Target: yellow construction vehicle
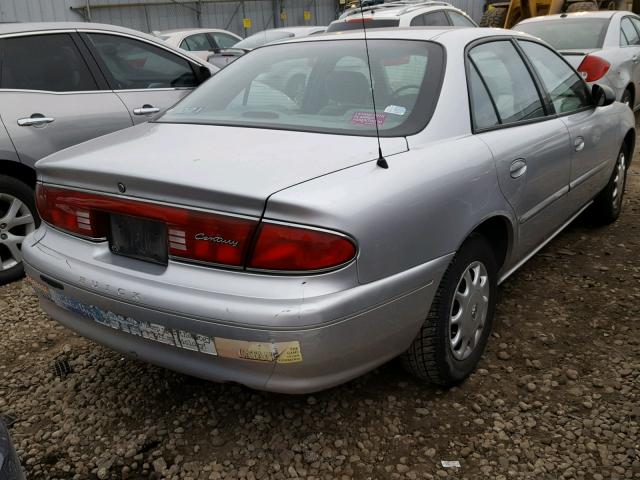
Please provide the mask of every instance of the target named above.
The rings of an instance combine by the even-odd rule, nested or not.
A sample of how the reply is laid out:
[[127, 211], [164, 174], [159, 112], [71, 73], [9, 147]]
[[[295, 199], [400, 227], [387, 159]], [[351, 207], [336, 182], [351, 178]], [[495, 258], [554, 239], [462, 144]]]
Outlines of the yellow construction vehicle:
[[632, 2], [627, 0], [578, 1], [570, 0], [513, 0], [509, 1], [499, 0], [488, 0], [487, 8], [480, 22], [480, 26], [487, 27], [493, 27], [510, 28], [522, 20], [535, 16], [584, 11], [603, 10], [629, 10], [631, 6], [633, 11], [637, 13], [640, 8], [640, 1], [636, 0]]

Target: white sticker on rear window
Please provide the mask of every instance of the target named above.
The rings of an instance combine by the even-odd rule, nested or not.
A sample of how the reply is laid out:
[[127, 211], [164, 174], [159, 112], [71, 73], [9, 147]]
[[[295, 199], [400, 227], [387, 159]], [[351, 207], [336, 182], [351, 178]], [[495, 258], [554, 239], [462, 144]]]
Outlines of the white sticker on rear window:
[[396, 115], [403, 116], [406, 112], [407, 109], [402, 106], [390, 105], [385, 108], [384, 112]]

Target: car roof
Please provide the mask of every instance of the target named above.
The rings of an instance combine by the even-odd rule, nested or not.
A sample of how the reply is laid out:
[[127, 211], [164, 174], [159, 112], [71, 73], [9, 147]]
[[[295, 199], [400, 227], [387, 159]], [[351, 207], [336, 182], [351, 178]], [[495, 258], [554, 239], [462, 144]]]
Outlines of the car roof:
[[609, 19], [616, 15], [631, 14], [633, 12], [625, 11], [602, 10], [600, 11], [591, 11], [567, 13], [535, 17], [529, 18], [518, 23], [520, 24], [549, 21], [559, 21], [567, 19], [581, 19], [598, 18]]
[[442, 9], [457, 9], [448, 2], [429, 0], [421, 1], [401, 0], [399, 1], [384, 3], [361, 8], [354, 8], [343, 13], [337, 21], [343, 21], [355, 15], [365, 14], [377, 18], [396, 18], [408, 13], [419, 11], [428, 11]]
[[154, 34], [161, 35], [180, 35], [184, 34], [184, 35], [193, 33], [204, 32], [219, 32], [230, 33], [234, 35], [233, 32], [229, 32], [226, 30], [218, 28], [184, 28], [180, 29], [171, 29], [158, 31], [154, 31]]
[[88, 22], [27, 22], [23, 23], [0, 23], [0, 36], [7, 35], [27, 33], [48, 32], [76, 30], [87, 30], [102, 31], [116, 33], [120, 33], [147, 40], [156, 44], [161, 44], [166, 48], [172, 49], [181, 56], [185, 56], [199, 64], [203, 63], [201, 59], [189, 53], [162, 41], [158, 37], [139, 31], [123, 27], [113, 25]]
[[[401, 27], [366, 29], [366, 40], [377, 39], [428, 40], [437, 40], [442, 43], [454, 43], [458, 42], [466, 44], [478, 39], [501, 36], [533, 38], [527, 33], [498, 28], [465, 28], [439, 27]], [[340, 39], [351, 40], [363, 40], [365, 36], [363, 30], [345, 31], [332, 32], [306, 37], [287, 39], [275, 43], [279, 44], [286, 43], [294, 43], [314, 41], [323, 41]]]

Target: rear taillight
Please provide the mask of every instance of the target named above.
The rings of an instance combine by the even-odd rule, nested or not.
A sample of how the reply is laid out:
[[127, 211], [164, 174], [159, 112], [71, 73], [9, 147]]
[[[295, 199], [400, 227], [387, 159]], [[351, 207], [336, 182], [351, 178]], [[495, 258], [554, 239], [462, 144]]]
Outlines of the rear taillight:
[[258, 230], [255, 247], [248, 263], [248, 268], [264, 270], [298, 272], [330, 269], [346, 263], [353, 259], [356, 253], [356, 247], [350, 239], [341, 235], [320, 230], [284, 225], [268, 223], [263, 223]]
[[[37, 184], [36, 199], [38, 211], [44, 221], [62, 230], [96, 241], [106, 239], [109, 234], [109, 214], [125, 215], [163, 222], [166, 226], [168, 248], [171, 256], [191, 261], [238, 267], [246, 266], [251, 269], [287, 272], [306, 272], [327, 270], [347, 263], [356, 256], [356, 248], [354, 242], [344, 235], [306, 227], [267, 223], [260, 224], [257, 220], [171, 206], [118, 197], [64, 189]], [[250, 253], [248, 249], [251, 244], [255, 245]]]
[[602, 78], [610, 69], [610, 63], [600, 57], [593, 55], [586, 55], [577, 70], [587, 82], [593, 82]]
[[105, 239], [108, 233], [109, 225], [108, 213], [127, 215], [160, 221], [166, 224], [170, 255], [194, 261], [242, 267], [248, 246], [258, 222], [254, 220], [134, 200], [44, 186], [40, 184], [37, 187], [37, 208], [43, 220], [63, 230], [95, 240]]

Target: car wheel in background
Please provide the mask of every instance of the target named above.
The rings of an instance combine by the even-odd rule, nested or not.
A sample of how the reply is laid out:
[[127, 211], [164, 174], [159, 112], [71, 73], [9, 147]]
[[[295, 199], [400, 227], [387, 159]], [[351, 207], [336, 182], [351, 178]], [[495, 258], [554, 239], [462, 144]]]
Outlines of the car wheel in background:
[[479, 234], [472, 234], [459, 249], [443, 277], [437, 291], [429, 313], [418, 335], [402, 358], [405, 368], [418, 378], [442, 386], [452, 386], [464, 381], [475, 369], [485, 348], [490, 332], [495, 309], [497, 289], [497, 270], [495, 256], [490, 244], [486, 238]]
[[567, 7], [566, 12], [569, 13], [573, 12], [590, 11], [597, 11], [598, 7], [595, 2], [591, 1], [592, 2], [576, 2], [572, 3]]
[[619, 152], [615, 166], [609, 182], [600, 194], [595, 199], [592, 208], [593, 218], [596, 223], [604, 225], [611, 224], [617, 220], [622, 210], [622, 203], [626, 186], [628, 158], [627, 147], [625, 144]]
[[0, 175], [0, 285], [19, 279], [24, 274], [21, 251], [23, 241], [25, 236], [35, 230], [39, 223], [33, 190], [21, 181], [5, 175]]
[[620, 101], [628, 106], [629, 106], [629, 108], [633, 110], [634, 107], [633, 102], [634, 104], [633, 96], [630, 90], [627, 88], [623, 93], [623, 94]]
[[507, 8], [501, 7], [497, 7], [493, 8], [489, 8], [483, 15], [478, 26], [483, 27], [489, 27], [504, 28], [506, 20], [507, 12]]

